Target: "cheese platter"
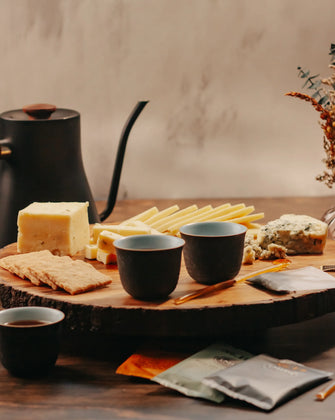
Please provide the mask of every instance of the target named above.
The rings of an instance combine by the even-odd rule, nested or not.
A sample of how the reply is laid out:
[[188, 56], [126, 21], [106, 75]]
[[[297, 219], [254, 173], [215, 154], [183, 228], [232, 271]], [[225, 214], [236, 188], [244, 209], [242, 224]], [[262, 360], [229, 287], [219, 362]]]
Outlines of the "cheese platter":
[[[252, 331], [298, 322], [316, 317], [335, 310], [335, 289], [305, 290], [301, 292], [277, 293], [254, 286], [240, 279], [251, 276], [256, 272], [270, 270], [274, 263], [288, 254], [290, 261], [288, 269], [295, 269], [309, 266], [316, 267], [333, 264], [335, 241], [327, 239], [327, 225], [319, 220], [303, 216], [286, 215], [276, 221], [261, 226], [256, 222], [264, 217], [264, 212], [256, 212], [253, 205], [223, 203], [214, 208], [208, 204], [199, 208], [194, 204], [181, 209], [176, 204], [160, 210], [154, 206], [117, 224], [96, 223], [89, 226], [87, 214], [87, 203], [64, 203], [33, 203], [18, 213], [18, 241], [0, 249], [0, 302], [3, 308], [18, 306], [46, 306], [58, 309], [65, 313], [65, 329], [71, 332], [88, 333], [117, 336], [182, 337], [218, 337], [247, 330]], [[245, 226], [248, 238], [244, 244], [244, 259], [240, 271], [229, 288], [216, 288], [212, 292], [184, 302], [182, 297], [202, 290], [204, 285], [197, 283], [190, 275], [182, 257], [177, 285], [167, 298], [149, 301], [140, 300], [130, 296], [122, 286], [114, 241], [133, 235], [164, 235], [180, 236], [180, 228], [186, 224], [197, 222], [201, 224], [208, 221], [237, 223]], [[304, 245], [306, 254], [295, 256], [295, 247]]]
[[[100, 272], [111, 277], [112, 282], [104, 287], [72, 296], [61, 290], [55, 290], [46, 286], [37, 286], [3, 269], [0, 269], [0, 290], [1, 304], [3, 308], [18, 306], [48, 306], [62, 310], [66, 316], [65, 328], [69, 331], [85, 333], [95, 333], [114, 336], [181, 337], [218, 337], [247, 330], [259, 330], [307, 320], [335, 311], [335, 289], [285, 293], [279, 294], [255, 287], [245, 282], [237, 283], [232, 287], [189, 301], [182, 305], [175, 305], [175, 299], [191, 292], [201, 289], [203, 286], [195, 282], [188, 274], [183, 261], [177, 286], [173, 293], [166, 300], [146, 302], [134, 299], [125, 292], [121, 284], [116, 264], [104, 264], [96, 260], [86, 260], [84, 250], [71, 258], [88, 262]], [[335, 252], [335, 241], [328, 239], [323, 254], [290, 256], [291, 264], [289, 269], [311, 266], [319, 268], [323, 265], [333, 264]], [[272, 261], [257, 260], [253, 265], [242, 265], [238, 277], [270, 266]], [[0, 250], [0, 258], [17, 253], [17, 244], [13, 243]]]

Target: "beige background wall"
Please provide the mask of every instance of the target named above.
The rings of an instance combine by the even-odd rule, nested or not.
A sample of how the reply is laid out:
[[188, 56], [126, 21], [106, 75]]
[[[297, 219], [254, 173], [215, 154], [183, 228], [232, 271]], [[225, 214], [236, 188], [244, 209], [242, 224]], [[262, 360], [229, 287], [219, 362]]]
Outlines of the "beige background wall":
[[329, 0], [179, 0], [0, 0], [0, 48], [1, 54], [0, 111], [18, 108], [28, 103], [45, 102], [79, 110], [82, 120], [82, 150], [85, 167], [95, 198], [100, 199], [107, 196], [118, 141], [123, 125], [136, 102], [141, 99], [150, 100], [133, 129], [128, 143], [119, 196], [131, 198], [314, 195], [328, 195], [334, 192], [314, 179], [323, 169], [322, 131], [318, 125], [318, 115], [309, 104], [283, 96], [286, 91], [301, 90], [302, 83], [297, 77], [297, 65], [308, 67], [316, 73], [329, 76], [329, 44], [335, 41], [335, 1]]

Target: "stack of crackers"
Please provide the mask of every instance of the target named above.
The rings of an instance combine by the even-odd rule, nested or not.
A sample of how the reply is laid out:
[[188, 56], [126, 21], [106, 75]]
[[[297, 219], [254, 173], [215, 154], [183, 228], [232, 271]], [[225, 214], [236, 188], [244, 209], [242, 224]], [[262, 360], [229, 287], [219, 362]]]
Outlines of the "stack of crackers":
[[73, 295], [85, 292], [100, 287], [105, 286], [111, 283], [111, 279], [97, 270], [90, 264], [80, 260], [74, 260], [68, 256], [58, 256], [54, 255], [48, 250], [39, 251], [8, 256], [0, 259], [0, 266], [23, 279], [30, 280], [32, 284], [37, 286], [46, 285], [50, 286], [53, 290], [62, 289]]

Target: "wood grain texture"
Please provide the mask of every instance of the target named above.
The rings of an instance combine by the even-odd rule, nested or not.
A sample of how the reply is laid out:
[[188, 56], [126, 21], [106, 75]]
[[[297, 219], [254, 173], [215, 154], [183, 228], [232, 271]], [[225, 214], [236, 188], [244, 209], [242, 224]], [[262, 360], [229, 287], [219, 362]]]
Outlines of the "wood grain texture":
[[[35, 305], [49, 306], [62, 310], [66, 315], [66, 328], [72, 331], [87, 332], [98, 332], [102, 334], [124, 336], [133, 335], [148, 336], [213, 337], [236, 331], [258, 327], [267, 328], [298, 322], [326, 314], [335, 310], [335, 289], [283, 294], [277, 294], [252, 286], [247, 283], [237, 283], [233, 287], [178, 305], [174, 305], [174, 299], [203, 287], [191, 279], [187, 272], [183, 262], [177, 287], [167, 300], [162, 301], [146, 302], [134, 299], [125, 292], [121, 283], [116, 265], [104, 265], [97, 261], [89, 262], [97, 269], [112, 278], [112, 285], [89, 292], [73, 296], [61, 291], [55, 291], [48, 287], [32, 285], [29, 281], [21, 279], [5, 270], [0, 269], [0, 289], [1, 303], [4, 308], [16, 306]], [[292, 257], [291, 269], [312, 265], [316, 267], [334, 262], [335, 253], [335, 241], [328, 240], [324, 253], [320, 255], [302, 255]], [[239, 277], [273, 264], [268, 261], [256, 261], [255, 264], [242, 266]], [[12, 244], [0, 250], [0, 257], [16, 253], [16, 244]], [[85, 260], [83, 254], [77, 254], [75, 258]]]

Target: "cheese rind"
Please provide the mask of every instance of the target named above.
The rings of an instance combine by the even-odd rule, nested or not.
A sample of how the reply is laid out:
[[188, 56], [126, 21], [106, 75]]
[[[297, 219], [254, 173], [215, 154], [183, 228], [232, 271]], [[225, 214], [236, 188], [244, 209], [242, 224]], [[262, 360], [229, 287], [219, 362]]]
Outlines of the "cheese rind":
[[90, 236], [88, 214], [88, 202], [43, 202], [34, 202], [25, 208], [19, 211], [17, 220], [18, 228], [17, 246], [18, 252], [23, 253], [44, 250], [48, 250], [57, 255], [68, 255], [73, 256], [79, 251], [83, 250], [90, 240]]

